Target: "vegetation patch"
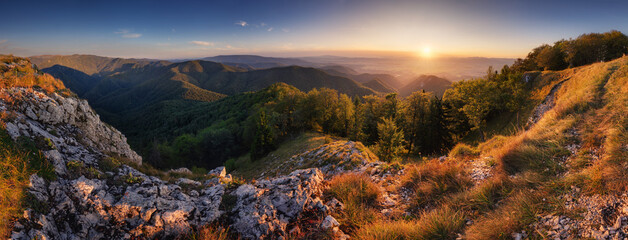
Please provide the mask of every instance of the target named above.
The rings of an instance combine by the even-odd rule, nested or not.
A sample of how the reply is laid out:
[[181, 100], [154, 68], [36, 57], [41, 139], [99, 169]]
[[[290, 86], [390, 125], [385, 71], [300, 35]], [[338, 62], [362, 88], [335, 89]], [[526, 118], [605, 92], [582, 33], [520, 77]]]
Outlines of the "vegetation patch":
[[[34, 199], [25, 190], [29, 183], [29, 177], [35, 173], [47, 180], [54, 180], [56, 176], [52, 167], [39, 151], [33, 148], [34, 143], [23, 140], [17, 143], [13, 141], [4, 128], [4, 124], [0, 120], [0, 238], [8, 238], [11, 232], [13, 222], [22, 215], [24, 208], [29, 207], [36, 207], [36, 204], [29, 204], [29, 199]], [[43, 206], [39, 209], [43, 210], [47, 207]]]
[[384, 221], [380, 221], [363, 227], [355, 232], [355, 238], [365, 240], [386, 240], [390, 239], [407, 240], [422, 239], [420, 240], [439, 239], [455, 239], [457, 235], [462, 229], [465, 223], [464, 215], [460, 212], [454, 210], [446, 206], [424, 213], [416, 220]]
[[329, 181], [329, 187], [324, 194], [328, 199], [335, 198], [344, 204], [345, 208], [338, 218], [342, 225], [344, 231], [349, 233], [358, 228], [377, 220], [378, 210], [378, 199], [381, 194], [379, 186], [372, 181], [369, 177], [361, 174], [348, 173], [336, 176]]
[[414, 208], [420, 209], [428, 204], [433, 204], [439, 201], [444, 195], [459, 192], [465, 190], [470, 187], [472, 183], [471, 179], [462, 163], [450, 160], [442, 162], [435, 159], [421, 164], [407, 167], [407, 173], [403, 176], [402, 183], [403, 187], [413, 190], [414, 194]]

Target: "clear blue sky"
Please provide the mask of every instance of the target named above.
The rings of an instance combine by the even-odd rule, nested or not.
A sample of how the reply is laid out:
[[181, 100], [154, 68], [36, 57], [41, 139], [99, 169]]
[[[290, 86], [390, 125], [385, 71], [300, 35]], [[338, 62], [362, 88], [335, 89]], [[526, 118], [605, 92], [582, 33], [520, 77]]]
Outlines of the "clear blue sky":
[[608, 31], [614, 29], [628, 33], [628, 0], [566, 1], [538, 0], [519, 1], [495, 0], [418, 0], [412, 1], [326, 0], [288, 0], [266, 1], [259, 0], [191, 1], [36, 1], [0, 0], [2, 20], [0, 24], [0, 52], [26, 56], [45, 54], [71, 54], [75, 53], [125, 57], [170, 58], [202, 57], [223, 54], [255, 54], [277, 56], [299, 56], [328, 54], [347, 55], [366, 53], [370, 54], [390, 52], [426, 53], [447, 55], [501, 57], [523, 57], [532, 47], [566, 38], [574, 38], [583, 33]]

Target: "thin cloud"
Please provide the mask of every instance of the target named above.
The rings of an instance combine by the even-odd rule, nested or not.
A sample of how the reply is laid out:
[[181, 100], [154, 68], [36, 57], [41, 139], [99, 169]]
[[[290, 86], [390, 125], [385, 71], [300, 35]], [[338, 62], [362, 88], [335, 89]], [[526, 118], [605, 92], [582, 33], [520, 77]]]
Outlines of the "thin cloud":
[[241, 21], [243, 20], [239, 21], [234, 24], [239, 25], [242, 27], [248, 26], [248, 23], [245, 21]]
[[142, 34], [132, 33], [128, 33], [130, 34], [125, 34], [121, 36], [124, 38], [138, 38], [142, 36]]
[[284, 28], [282, 28], [282, 31], [287, 33], [290, 32], [290, 29]]
[[274, 29], [275, 28], [271, 27], [266, 30], [269, 32], [270, 32], [274, 30]]
[[115, 34], [120, 35], [121, 35], [122, 38], [138, 38], [142, 36], [143, 35], [138, 33], [134, 33], [130, 30], [126, 29], [119, 29], [119, 30], [114, 32]]
[[190, 41], [190, 43], [198, 46], [213, 46], [214, 44], [215, 43], [203, 41]]
[[9, 41], [5, 39], [4, 40], [0, 40], [0, 44], [3, 44]]

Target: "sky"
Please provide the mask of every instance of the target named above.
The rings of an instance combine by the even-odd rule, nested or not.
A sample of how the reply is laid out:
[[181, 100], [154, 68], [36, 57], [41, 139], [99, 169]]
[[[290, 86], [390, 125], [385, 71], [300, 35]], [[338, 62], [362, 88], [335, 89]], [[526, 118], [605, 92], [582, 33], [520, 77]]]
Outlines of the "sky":
[[542, 44], [576, 37], [584, 33], [618, 30], [628, 34], [628, 0], [564, 1], [542, 0], [525, 0], [519, 1], [495, 0], [286, 0], [162, 1], [158, 0], [144, 1], [30, 1], [0, 0], [0, 53], [27, 56], [50, 54], [91, 54], [114, 57], [155, 58], [159, 59], [192, 58], [231, 54], [252, 54], [270, 56], [315, 56], [322, 55], [367, 56], [400, 55], [431, 57], [437, 56], [482, 57], [524, 57], [530, 49]]

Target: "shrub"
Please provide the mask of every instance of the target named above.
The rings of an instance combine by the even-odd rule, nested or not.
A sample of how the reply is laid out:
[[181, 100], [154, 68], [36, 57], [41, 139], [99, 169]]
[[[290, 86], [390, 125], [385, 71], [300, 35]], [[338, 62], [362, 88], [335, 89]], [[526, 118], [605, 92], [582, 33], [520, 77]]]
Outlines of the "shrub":
[[128, 184], [134, 184], [143, 182], [144, 179], [142, 177], [138, 176], [133, 176], [132, 172], [127, 175], [123, 176], [123, 181]]
[[462, 143], [458, 143], [449, 153], [449, 157], [456, 158], [467, 158], [479, 155], [477, 150], [476, 150], [472, 147], [466, 144]]
[[121, 166], [121, 162], [117, 159], [112, 157], [106, 157], [102, 159], [101, 159], [99, 163], [99, 166], [102, 171], [107, 172], [111, 172]]

